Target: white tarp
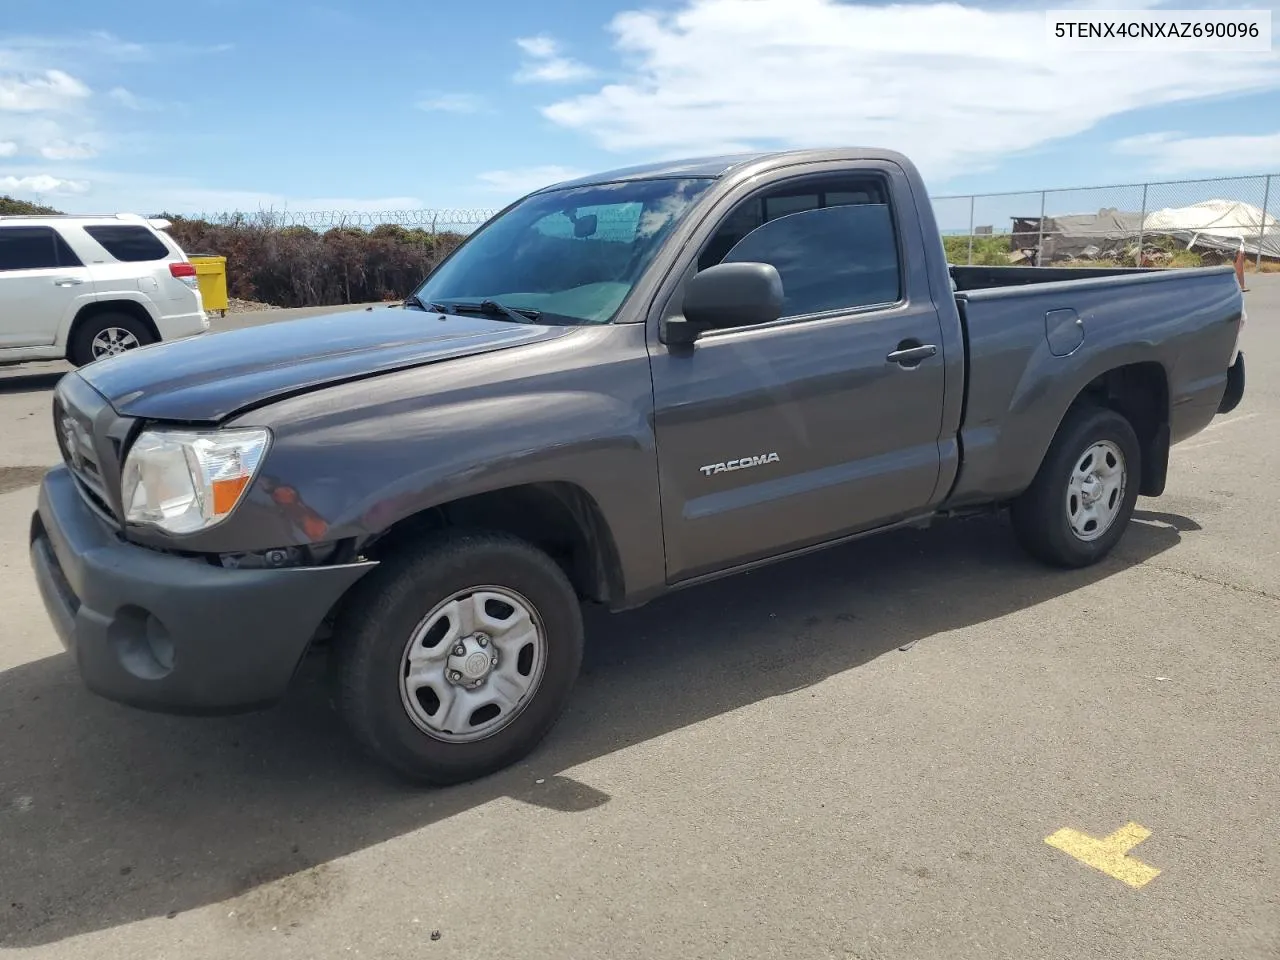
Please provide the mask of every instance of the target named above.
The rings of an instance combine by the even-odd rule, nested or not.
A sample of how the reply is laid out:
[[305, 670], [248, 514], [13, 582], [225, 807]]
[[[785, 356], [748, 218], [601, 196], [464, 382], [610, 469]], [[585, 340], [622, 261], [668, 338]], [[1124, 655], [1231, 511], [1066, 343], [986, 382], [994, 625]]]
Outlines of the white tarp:
[[1260, 208], [1238, 201], [1214, 199], [1178, 208], [1167, 208], [1148, 214], [1143, 222], [1143, 234], [1171, 236], [1181, 241], [1191, 249], [1211, 249], [1233, 253], [1243, 248], [1247, 255], [1258, 255], [1259, 249], [1264, 257], [1280, 259], [1280, 219], [1263, 213]]

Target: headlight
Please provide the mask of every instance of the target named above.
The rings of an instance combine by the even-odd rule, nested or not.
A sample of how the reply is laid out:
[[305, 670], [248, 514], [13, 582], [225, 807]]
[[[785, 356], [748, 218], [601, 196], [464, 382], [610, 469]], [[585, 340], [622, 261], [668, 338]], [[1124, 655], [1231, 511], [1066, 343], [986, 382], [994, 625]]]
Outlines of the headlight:
[[144, 431], [135, 441], [127, 457], [122, 478], [122, 496], [127, 523], [151, 524], [169, 533], [182, 534], [195, 532], [216, 525], [233, 511], [256, 474], [268, 446], [270, 433], [258, 428], [197, 431], [158, 429]]

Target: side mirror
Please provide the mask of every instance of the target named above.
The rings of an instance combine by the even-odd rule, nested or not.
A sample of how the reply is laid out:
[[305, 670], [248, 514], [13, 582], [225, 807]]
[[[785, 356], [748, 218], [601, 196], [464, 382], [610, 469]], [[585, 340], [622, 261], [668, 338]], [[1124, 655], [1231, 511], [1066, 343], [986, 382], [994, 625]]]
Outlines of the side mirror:
[[686, 283], [682, 308], [683, 317], [672, 318], [664, 323], [663, 340], [669, 343], [692, 343], [706, 330], [753, 325], [771, 322], [782, 317], [785, 301], [781, 278], [776, 268], [769, 264], [754, 262], [719, 263], [698, 273]]
[[592, 236], [596, 233], [598, 226], [598, 219], [596, 214], [590, 214], [573, 220], [574, 232], [575, 238], [584, 238]]

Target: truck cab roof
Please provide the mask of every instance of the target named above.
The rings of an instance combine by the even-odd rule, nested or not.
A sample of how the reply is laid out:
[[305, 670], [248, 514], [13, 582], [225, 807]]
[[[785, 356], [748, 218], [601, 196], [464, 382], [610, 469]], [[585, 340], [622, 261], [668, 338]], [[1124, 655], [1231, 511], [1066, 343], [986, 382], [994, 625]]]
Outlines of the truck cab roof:
[[780, 166], [831, 161], [886, 160], [910, 168], [910, 161], [902, 154], [884, 149], [851, 147], [834, 147], [741, 153], [662, 161], [605, 171], [558, 183], [537, 192], [633, 180], [665, 178], [707, 178], [718, 179], [747, 168], [769, 169]]

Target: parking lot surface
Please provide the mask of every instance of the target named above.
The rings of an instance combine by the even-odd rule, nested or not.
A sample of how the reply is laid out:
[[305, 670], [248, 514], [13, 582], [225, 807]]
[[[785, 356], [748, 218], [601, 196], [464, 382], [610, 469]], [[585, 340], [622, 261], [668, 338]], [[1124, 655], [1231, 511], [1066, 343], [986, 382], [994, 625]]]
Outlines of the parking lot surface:
[[[58, 459], [48, 413], [57, 364], [0, 371], [0, 882], [0, 950], [34, 958], [163, 957], [206, 958], [836, 958], [840, 959], [1280, 958], [1280, 441], [1280, 277], [1251, 277], [1245, 345], [1250, 378], [1242, 406], [1174, 451], [1166, 496], [1145, 500], [1115, 555], [1093, 570], [1060, 573], [1023, 558], [1001, 520], [977, 519], [887, 535], [681, 593], [626, 615], [589, 614], [586, 668], [569, 712], [534, 756], [495, 777], [448, 790], [414, 790], [391, 781], [349, 744], [318, 683], [301, 683], [288, 701], [269, 712], [216, 720], [157, 716], [114, 706], [84, 691], [47, 621], [29, 572], [25, 540], [40, 472]], [[275, 322], [284, 312], [226, 321]]]

